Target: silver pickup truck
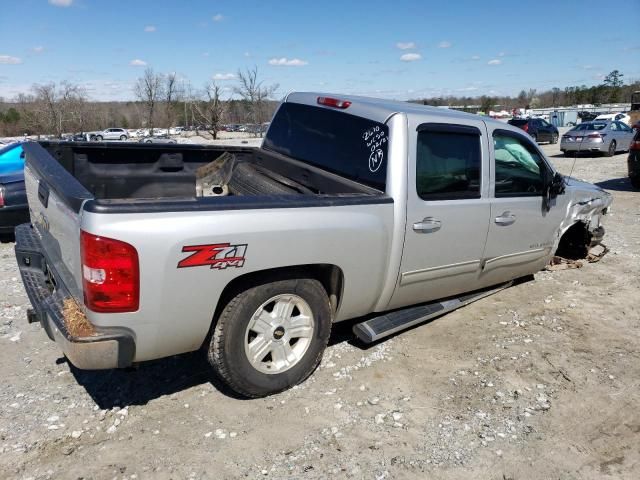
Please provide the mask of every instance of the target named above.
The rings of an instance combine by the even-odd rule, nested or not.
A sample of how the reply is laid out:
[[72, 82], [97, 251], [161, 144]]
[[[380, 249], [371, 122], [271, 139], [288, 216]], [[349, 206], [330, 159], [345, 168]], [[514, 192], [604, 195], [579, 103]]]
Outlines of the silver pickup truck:
[[401, 102], [311, 93], [291, 93], [279, 106], [260, 149], [214, 146], [44, 142], [26, 144], [25, 179], [32, 222], [16, 229], [16, 257], [32, 306], [28, 321], [39, 322], [75, 366], [85, 369], [124, 368], [135, 363], [203, 348], [215, 373], [239, 394], [255, 398], [277, 392], [303, 381], [319, 364], [334, 322], [355, 319], [353, 331], [362, 341], [370, 343], [456, 308], [543, 268], [558, 249], [577, 255], [601, 239], [611, 196], [598, 187], [559, 175], [528, 136], [519, 129], [484, 117]]

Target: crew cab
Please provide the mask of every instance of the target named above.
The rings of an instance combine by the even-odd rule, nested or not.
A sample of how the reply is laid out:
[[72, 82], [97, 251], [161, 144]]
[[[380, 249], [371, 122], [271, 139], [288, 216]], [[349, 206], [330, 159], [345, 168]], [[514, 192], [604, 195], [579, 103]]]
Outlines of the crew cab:
[[353, 331], [363, 342], [373, 342], [475, 300], [545, 267], [557, 249], [581, 243], [582, 249], [600, 241], [612, 196], [598, 187], [560, 175], [523, 130], [484, 117], [408, 103], [351, 96], [291, 92], [279, 106], [260, 148], [222, 146], [43, 142], [26, 144], [25, 177], [32, 222], [16, 228], [16, 257], [32, 306], [28, 320], [40, 322], [74, 365], [87, 370], [120, 367], [203, 348], [215, 373], [240, 395], [261, 397], [290, 387], [309, 377], [320, 361], [334, 323], [354, 319]]

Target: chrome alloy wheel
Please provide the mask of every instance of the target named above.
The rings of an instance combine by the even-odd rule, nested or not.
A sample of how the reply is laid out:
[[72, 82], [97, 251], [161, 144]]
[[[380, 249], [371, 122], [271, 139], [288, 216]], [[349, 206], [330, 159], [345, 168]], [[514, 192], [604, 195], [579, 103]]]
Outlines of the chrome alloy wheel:
[[271, 298], [261, 305], [253, 315], [247, 326], [245, 334], [245, 353], [251, 365], [258, 371], [268, 374], [279, 374], [293, 367], [303, 358], [309, 347], [314, 331], [315, 323], [312, 311], [307, 302], [299, 296], [294, 294], [281, 294]]

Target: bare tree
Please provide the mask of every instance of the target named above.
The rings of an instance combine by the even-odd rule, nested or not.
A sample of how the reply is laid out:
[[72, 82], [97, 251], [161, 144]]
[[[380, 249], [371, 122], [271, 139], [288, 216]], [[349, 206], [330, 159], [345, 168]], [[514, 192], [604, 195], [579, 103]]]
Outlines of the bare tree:
[[221, 127], [223, 116], [226, 110], [225, 105], [221, 99], [221, 88], [212, 81], [208, 82], [210, 83], [205, 84], [202, 101], [194, 101], [193, 103], [199, 122], [203, 123], [207, 131], [212, 135], [213, 139], [217, 139], [217, 135]]
[[175, 109], [177, 105], [177, 101], [179, 96], [179, 88], [177, 80], [177, 74], [174, 72], [165, 75], [164, 90], [164, 97], [166, 102], [166, 106], [167, 128], [172, 128], [175, 116]]
[[162, 96], [162, 76], [154, 72], [150, 67], [145, 70], [143, 77], [139, 78], [134, 88], [134, 93], [139, 100], [144, 103], [146, 118], [146, 125], [149, 129], [152, 136], [153, 134], [153, 119], [157, 103]]
[[253, 69], [248, 69], [244, 72], [240, 70], [238, 72], [238, 77], [240, 84], [238, 87], [234, 88], [234, 92], [242, 97], [243, 100], [248, 103], [250, 116], [252, 123], [258, 126], [266, 120], [266, 112], [265, 103], [275, 92], [279, 86], [278, 84], [268, 85], [263, 85], [264, 82], [258, 80], [258, 70], [256, 65]]

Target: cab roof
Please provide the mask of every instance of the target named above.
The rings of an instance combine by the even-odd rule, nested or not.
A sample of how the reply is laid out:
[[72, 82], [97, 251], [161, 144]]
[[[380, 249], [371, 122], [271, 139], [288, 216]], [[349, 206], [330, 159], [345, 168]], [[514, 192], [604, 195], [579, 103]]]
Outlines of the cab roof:
[[333, 108], [318, 106], [318, 97], [328, 97], [351, 102], [351, 106], [341, 111], [373, 120], [380, 123], [385, 123], [393, 114], [404, 113], [410, 116], [437, 116], [455, 121], [461, 121], [465, 119], [478, 121], [480, 119], [489, 124], [499, 125], [503, 128], [509, 128], [508, 124], [487, 117], [445, 108], [440, 108], [402, 101], [382, 99], [369, 97], [328, 93], [312, 92], [292, 92], [285, 97], [285, 102], [297, 103], [324, 108]]

